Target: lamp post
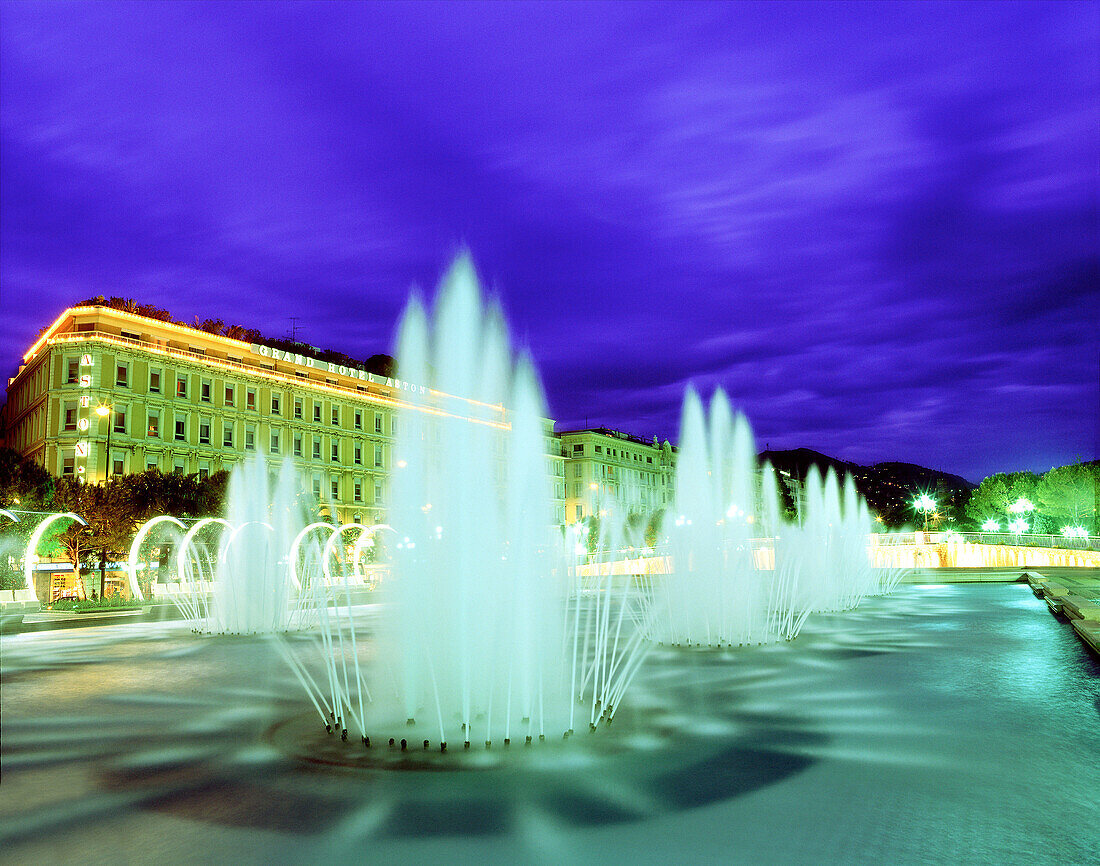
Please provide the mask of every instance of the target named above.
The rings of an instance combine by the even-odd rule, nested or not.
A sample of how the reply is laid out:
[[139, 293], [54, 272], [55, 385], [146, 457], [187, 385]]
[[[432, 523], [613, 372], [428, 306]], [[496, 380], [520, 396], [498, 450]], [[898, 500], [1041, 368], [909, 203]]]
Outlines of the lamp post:
[[106, 444], [105, 482], [109, 478], [111, 469], [110, 440], [111, 436], [112, 421], [111, 417], [112, 411], [112, 404], [101, 404], [96, 409], [96, 413], [102, 418], [107, 418], [108, 422]]
[[928, 532], [928, 517], [931, 512], [935, 511], [936, 507], [936, 502], [928, 493], [923, 493], [914, 500], [913, 507], [915, 510], [923, 514], [924, 520], [924, 531]]

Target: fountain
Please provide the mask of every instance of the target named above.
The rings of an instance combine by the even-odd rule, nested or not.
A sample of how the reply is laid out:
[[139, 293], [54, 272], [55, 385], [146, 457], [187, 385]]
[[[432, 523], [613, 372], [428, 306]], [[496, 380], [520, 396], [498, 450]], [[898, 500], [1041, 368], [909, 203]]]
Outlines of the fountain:
[[[391, 482], [392, 571], [377, 629], [378, 650], [368, 677], [358, 654], [351, 606], [321, 612], [325, 673], [308, 677], [309, 663], [287, 643], [281, 648], [327, 726], [353, 730], [365, 744], [371, 735], [403, 724], [413, 742], [491, 746], [568, 736], [581, 724], [590, 731], [613, 720], [617, 703], [646, 650], [640, 634], [622, 627], [630, 601], [607, 597], [570, 569], [560, 534], [553, 525], [549, 429], [534, 368], [526, 357], [514, 362], [499, 308], [485, 305], [471, 261], [462, 256], [443, 282], [431, 320], [417, 297], [410, 302], [400, 328], [398, 356], [401, 376], [428, 387], [410, 390], [407, 405], [400, 411]], [[394, 698], [372, 705], [367, 678], [387, 683], [374, 691]]]
[[851, 610], [865, 595], [883, 593], [900, 579], [897, 571], [871, 568], [868, 548], [872, 526], [869, 512], [849, 475], [841, 493], [836, 475], [830, 470], [823, 481], [816, 467], [810, 467], [796, 521], [784, 519], [776, 473], [769, 464], [757, 470], [755, 444], [749, 422], [742, 413], [733, 414], [725, 393], [719, 388], [711, 399], [709, 419], [696, 392], [689, 388], [684, 401], [673, 513], [665, 518], [671, 565], [653, 596], [658, 609], [650, 619], [653, 639], [665, 644], [703, 646], [738, 646], [794, 639], [811, 611]]

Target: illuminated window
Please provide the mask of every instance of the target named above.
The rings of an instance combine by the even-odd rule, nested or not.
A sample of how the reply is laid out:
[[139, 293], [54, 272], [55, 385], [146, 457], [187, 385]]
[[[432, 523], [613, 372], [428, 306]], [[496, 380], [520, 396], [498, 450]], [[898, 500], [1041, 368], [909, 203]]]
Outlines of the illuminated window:
[[246, 409], [249, 410], [254, 411], [257, 409], [256, 388], [247, 388], [246, 393]]
[[79, 357], [73, 357], [67, 359], [66, 363], [67, 367], [66, 384], [76, 384], [79, 379]]
[[234, 406], [235, 396], [233, 385], [227, 384], [224, 390], [224, 405], [229, 406]]
[[160, 413], [156, 410], [149, 410], [147, 413], [147, 437], [152, 438], [159, 438], [160, 422]]
[[177, 376], [176, 396], [180, 398], [187, 398], [187, 379], [186, 375]]
[[64, 418], [63, 429], [66, 431], [73, 431], [77, 429], [77, 404], [74, 402], [64, 404]]

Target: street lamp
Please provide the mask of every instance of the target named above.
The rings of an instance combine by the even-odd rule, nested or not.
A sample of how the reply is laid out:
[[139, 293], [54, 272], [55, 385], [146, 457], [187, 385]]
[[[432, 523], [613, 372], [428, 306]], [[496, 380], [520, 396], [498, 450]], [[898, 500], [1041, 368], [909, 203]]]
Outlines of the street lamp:
[[111, 436], [112, 422], [111, 418], [112, 408], [112, 404], [101, 404], [96, 409], [96, 413], [102, 418], [107, 418], [108, 422], [106, 444], [106, 455], [105, 480], [109, 479], [111, 468], [110, 441]]
[[928, 515], [936, 509], [936, 502], [928, 493], [923, 493], [914, 500], [913, 508], [924, 515], [924, 531], [927, 532], [928, 528]]

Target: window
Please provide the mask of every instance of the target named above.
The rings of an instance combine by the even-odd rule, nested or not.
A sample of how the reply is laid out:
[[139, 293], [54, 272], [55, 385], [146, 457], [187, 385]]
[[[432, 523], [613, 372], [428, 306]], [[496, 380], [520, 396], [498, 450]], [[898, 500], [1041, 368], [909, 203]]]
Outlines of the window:
[[152, 455], [147, 455], [146, 460], [146, 465], [147, 471], [154, 471], [158, 470], [158, 465], [157, 458]]
[[299, 419], [303, 418], [303, 402], [302, 398], [296, 397], [294, 400], [293, 410], [294, 414], [294, 418]]
[[374, 420], [375, 434], [383, 434], [383, 420], [381, 415], [375, 412]]
[[380, 505], [383, 503], [383, 490], [381, 482], [376, 482], [375, 485], [374, 498], [375, 504]]
[[271, 414], [276, 415], [281, 415], [281, 406], [280, 395], [273, 393], [271, 396]]
[[186, 375], [177, 376], [176, 396], [180, 398], [187, 398], [187, 379]]
[[331, 423], [335, 426], [339, 426], [340, 422], [340, 412], [339, 407], [333, 406], [331, 409]]
[[315, 498], [319, 499], [321, 495], [321, 478], [319, 474], [314, 474], [312, 481], [312, 490]]
[[224, 405], [229, 406], [234, 406], [235, 395], [234, 392], [234, 386], [227, 384], [224, 390]]
[[233, 431], [233, 426], [231, 422], [223, 422], [223, 447], [233, 447], [234, 442]]
[[583, 505], [579, 504], [575, 506], [575, 519], [580, 521], [583, 517]]
[[273, 429], [270, 433], [270, 454], [280, 454], [280, 436], [279, 431]]
[[203, 417], [205, 418], [200, 418], [199, 425], [199, 443], [205, 445], [210, 445], [210, 439], [211, 419]]
[[[391, 422], [390, 426], [391, 430], [391, 436], [397, 436], [397, 421], [396, 416], [391, 416]], [[503, 442], [501, 442], [501, 446], [503, 446]]]
[[337, 439], [333, 439], [331, 446], [331, 460], [335, 462], [339, 460], [339, 443]]
[[303, 451], [302, 434], [296, 431], [293, 435], [293, 451], [295, 457], [303, 457]]
[[75, 471], [75, 457], [71, 456], [67, 456], [63, 458], [62, 473], [63, 476], [73, 476]]
[[210, 380], [202, 379], [200, 385], [200, 401], [208, 403], [212, 401], [212, 384]]
[[174, 464], [173, 472], [177, 475], [183, 475], [185, 471], [185, 465], [181, 460], [177, 460]]
[[209, 466], [205, 465], [200, 465], [198, 473], [199, 479], [200, 481], [204, 481], [208, 478], [209, 474]]
[[120, 407], [116, 405], [112, 413], [113, 421], [113, 432], [126, 434], [126, 407]]
[[648, 464], [652, 464], [653, 461], [651, 456], [647, 456], [646, 459], [646, 460]]
[[362, 445], [359, 443], [355, 443], [353, 450], [353, 461], [355, 465], [362, 465]]
[[256, 451], [255, 434], [255, 427], [252, 425], [246, 425], [245, 429], [244, 448], [247, 451]]
[[382, 446], [376, 444], [375, 449], [375, 468], [383, 468], [383, 451]]
[[246, 409], [254, 412], [257, 408], [257, 403], [256, 388], [246, 388]]
[[584, 451], [584, 444], [574, 444], [573, 447], [573, 455], [583, 455]]
[[596, 454], [602, 454], [603, 449], [601, 445], [597, 445], [593, 447]]
[[315, 461], [321, 459], [321, 440], [319, 436], [314, 436], [312, 443], [312, 457]]
[[321, 423], [321, 418], [322, 408], [320, 402], [314, 402], [313, 407], [313, 421], [316, 423]]
[[79, 379], [79, 358], [77, 357], [67, 358], [67, 371], [65, 383], [68, 384], [76, 384]]
[[362, 410], [356, 409], [354, 412], [354, 428], [358, 430], [362, 430]]
[[160, 413], [156, 410], [149, 410], [147, 413], [147, 437], [152, 438], [159, 438], [160, 424]]
[[354, 502], [362, 502], [362, 481], [357, 478], [354, 482], [353, 486]]
[[578, 478], [581, 476], [581, 468], [580, 464], [573, 464], [572, 469], [572, 473], [573, 477]]
[[331, 478], [331, 496], [333, 500], [339, 500], [339, 482], [337, 478]]
[[174, 439], [177, 441], [186, 441], [186, 415], [177, 415], [174, 420]]
[[162, 371], [159, 369], [152, 369], [151, 367], [149, 375], [149, 392], [154, 393], [161, 393], [161, 381]]
[[123, 387], [129, 387], [129, 364], [126, 362], [119, 362], [116, 366], [116, 386]]
[[124, 462], [123, 455], [116, 453], [112, 453], [111, 457], [112, 475], [118, 476], [124, 474]]
[[77, 429], [77, 404], [73, 402], [64, 404], [63, 430], [67, 431], [73, 431]]

